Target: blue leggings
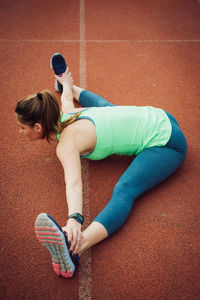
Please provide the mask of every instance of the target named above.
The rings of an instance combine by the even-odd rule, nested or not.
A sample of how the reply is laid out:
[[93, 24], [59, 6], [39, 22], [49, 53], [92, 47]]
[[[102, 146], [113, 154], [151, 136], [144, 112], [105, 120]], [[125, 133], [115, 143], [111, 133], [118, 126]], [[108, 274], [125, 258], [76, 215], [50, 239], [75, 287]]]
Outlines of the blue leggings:
[[[141, 195], [154, 187], [163, 181], [176, 171], [183, 162], [186, 156], [187, 148], [186, 140], [175, 118], [167, 112], [166, 113], [172, 125], [172, 134], [166, 146], [162, 147], [152, 147], [145, 149], [139, 154], [134, 159], [130, 165], [120, 178], [114, 188], [111, 199], [105, 207], [99, 214], [94, 221], [101, 223], [106, 229], [109, 235], [110, 235], [117, 231], [126, 221], [131, 211], [135, 199]], [[101, 97], [85, 90], [81, 92], [79, 100], [80, 104], [84, 107], [101, 106], [112, 106], [114, 105]]]

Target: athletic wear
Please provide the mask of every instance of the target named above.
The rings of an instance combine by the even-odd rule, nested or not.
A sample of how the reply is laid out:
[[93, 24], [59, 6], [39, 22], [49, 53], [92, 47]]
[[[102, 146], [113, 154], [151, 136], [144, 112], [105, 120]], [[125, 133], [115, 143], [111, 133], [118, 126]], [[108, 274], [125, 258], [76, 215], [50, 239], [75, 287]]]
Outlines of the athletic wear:
[[[166, 179], [178, 169], [185, 159], [187, 151], [187, 144], [184, 136], [175, 118], [168, 113], [166, 113], [170, 121], [172, 128], [172, 130], [170, 138], [166, 145], [161, 147], [156, 146], [147, 148], [140, 152], [133, 160], [128, 168], [121, 177], [115, 186], [110, 200], [106, 206], [94, 220], [102, 224], [110, 235], [116, 232], [126, 221], [130, 213], [135, 200], [141, 195], [154, 187]], [[84, 90], [80, 95], [79, 101], [81, 105], [85, 107], [100, 106], [112, 106], [114, 105], [103, 98], [93, 93]]]
[[187, 149], [186, 140], [177, 123], [172, 116], [168, 113], [172, 126], [172, 134], [168, 142], [165, 147], [153, 147], [145, 149], [135, 158], [128, 168], [120, 178], [113, 191], [112, 196], [109, 202], [106, 206], [99, 214], [94, 221], [101, 223], [106, 229], [109, 235], [110, 235], [117, 231], [126, 221], [130, 213], [135, 200], [140, 196], [162, 182], [175, 172], [185, 159]]
[[[137, 154], [128, 168], [121, 177], [115, 186], [110, 200], [106, 206], [94, 220], [102, 224], [110, 235], [117, 231], [126, 221], [130, 213], [135, 200], [141, 195], [154, 187], [163, 181], [176, 171], [183, 162], [186, 156], [187, 150], [187, 144], [184, 136], [175, 118], [167, 112], [150, 107], [129, 107], [115, 106], [101, 97], [85, 90], [80, 93], [79, 102], [84, 107], [90, 107], [81, 112], [80, 118], [85, 118], [89, 119], [95, 124], [97, 132], [97, 144], [95, 150], [86, 157], [93, 159], [101, 159], [109, 155], [114, 153], [130, 155]], [[74, 114], [61, 115], [61, 122], [67, 119]]]
[[[85, 156], [86, 157], [93, 160], [99, 160], [104, 158], [113, 154], [126, 155], [137, 155], [144, 149], [155, 146], [165, 146], [169, 139], [171, 134], [171, 124], [166, 114], [163, 110], [151, 107], [151, 106], [142, 107], [130, 106], [114, 106], [110, 107], [92, 107], [82, 111], [78, 119], [88, 119], [92, 121], [96, 127], [97, 139], [97, 143], [93, 152]], [[70, 118], [72, 114], [65, 114], [61, 116], [61, 121], [64, 121]]]

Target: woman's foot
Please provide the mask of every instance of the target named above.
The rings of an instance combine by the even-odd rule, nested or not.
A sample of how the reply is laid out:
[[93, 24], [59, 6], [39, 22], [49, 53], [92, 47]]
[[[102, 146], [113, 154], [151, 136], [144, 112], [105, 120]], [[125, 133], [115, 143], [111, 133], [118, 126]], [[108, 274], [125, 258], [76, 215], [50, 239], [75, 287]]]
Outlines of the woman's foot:
[[68, 103], [74, 104], [73, 103], [73, 93], [72, 91], [73, 79], [70, 72], [69, 71], [67, 67], [67, 70], [63, 73], [62, 77], [60, 77], [57, 75], [55, 75], [56, 79], [58, 82], [62, 87], [62, 93], [61, 97], [62, 109], [63, 113], [64, 113], [66, 105], [68, 108]]
[[65, 72], [61, 75], [63, 76], [55, 75], [56, 80], [62, 85], [63, 91], [69, 91], [67, 90], [71, 91], [72, 90], [73, 82], [74, 82], [72, 77], [71, 72], [70, 73], [68, 67]]
[[67, 238], [61, 227], [57, 223], [51, 216], [45, 213], [40, 213], [36, 219], [35, 224], [35, 231], [37, 239], [42, 243], [42, 245], [46, 247], [50, 253], [52, 258], [52, 265], [54, 270], [57, 275], [66, 278], [72, 277], [75, 270], [75, 265], [79, 260], [79, 256], [71, 257], [68, 249], [69, 245]]
[[[53, 70], [55, 74], [55, 75], [62, 76], [62, 74], [66, 71], [67, 67], [66, 61], [65, 60], [62, 54], [58, 53], [56, 53], [51, 57], [50, 61], [50, 65]], [[63, 89], [62, 85], [56, 80], [55, 81], [55, 87], [56, 91], [57, 91], [62, 93]]]

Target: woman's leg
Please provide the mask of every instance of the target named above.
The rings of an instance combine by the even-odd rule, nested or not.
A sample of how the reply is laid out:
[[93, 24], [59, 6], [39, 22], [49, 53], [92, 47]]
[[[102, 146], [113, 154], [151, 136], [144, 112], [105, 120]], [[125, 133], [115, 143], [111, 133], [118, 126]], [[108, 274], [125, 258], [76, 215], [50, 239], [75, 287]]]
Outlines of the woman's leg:
[[75, 85], [73, 85], [72, 88], [73, 95], [76, 100], [84, 107], [92, 107], [109, 106], [113, 106], [115, 105], [106, 100], [102, 97], [96, 94], [90, 92], [79, 87]]
[[82, 233], [83, 241], [82, 239], [81, 249], [79, 253], [80, 256], [85, 250], [86, 250], [96, 244], [108, 237], [108, 233], [106, 229], [101, 223], [93, 221]]
[[152, 147], [141, 152], [134, 160], [118, 181], [113, 191], [112, 197], [106, 206], [83, 233], [83, 243], [80, 253], [117, 231], [126, 221], [131, 211], [134, 201], [141, 195], [154, 187], [170, 176], [180, 165], [183, 161], [180, 154], [172, 149], [165, 147]]
[[174, 122], [172, 135], [168, 143], [165, 147], [154, 147], [143, 150], [134, 160], [121, 177], [115, 187], [110, 201], [90, 225], [83, 233], [83, 241], [81, 251], [80, 253], [84, 251], [88, 248], [104, 239], [118, 230], [126, 221], [131, 211], [135, 199], [141, 195], [154, 187], [163, 181], [176, 171], [185, 159], [187, 147], [185, 139], [179, 127]]
[[121, 177], [115, 187], [113, 191], [112, 198], [102, 212], [96, 217], [95, 221], [101, 223], [106, 229], [110, 235], [117, 231], [126, 221], [131, 211], [134, 202], [138, 197], [151, 189], [163, 181], [171, 175], [180, 166], [182, 162], [182, 158], [180, 154], [172, 149], [165, 147], [161, 148], [157, 147], [153, 147], [143, 151], [140, 155], [138, 155], [125, 172]]
[[73, 84], [72, 87], [73, 96], [75, 100], [79, 102], [79, 99], [81, 92], [85, 90], [86, 89], [84, 89]]

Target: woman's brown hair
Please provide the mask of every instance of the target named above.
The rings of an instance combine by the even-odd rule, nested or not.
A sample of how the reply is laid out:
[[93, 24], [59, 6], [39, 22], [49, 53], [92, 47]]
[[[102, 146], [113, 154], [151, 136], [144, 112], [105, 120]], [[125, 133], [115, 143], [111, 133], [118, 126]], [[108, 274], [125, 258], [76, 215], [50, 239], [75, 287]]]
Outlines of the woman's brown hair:
[[17, 115], [18, 120], [22, 123], [34, 128], [34, 123], [40, 123], [43, 129], [43, 133], [42, 138], [46, 138], [48, 142], [50, 137], [53, 134], [57, 134], [57, 132], [61, 132], [66, 126], [74, 122], [81, 113], [74, 114], [71, 118], [66, 121], [61, 123], [60, 118], [60, 105], [55, 95], [47, 90], [45, 90], [40, 93], [31, 95], [19, 101], [16, 106], [15, 111]]

